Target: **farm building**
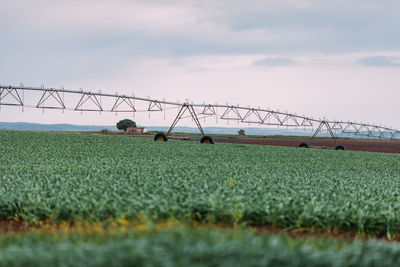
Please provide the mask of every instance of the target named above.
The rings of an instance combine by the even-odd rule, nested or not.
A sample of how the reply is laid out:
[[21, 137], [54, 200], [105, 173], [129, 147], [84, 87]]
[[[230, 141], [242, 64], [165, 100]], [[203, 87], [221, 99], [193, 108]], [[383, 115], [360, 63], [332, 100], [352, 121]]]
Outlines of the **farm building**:
[[139, 134], [147, 133], [148, 132], [147, 128], [143, 127], [128, 127], [127, 130], [128, 133]]

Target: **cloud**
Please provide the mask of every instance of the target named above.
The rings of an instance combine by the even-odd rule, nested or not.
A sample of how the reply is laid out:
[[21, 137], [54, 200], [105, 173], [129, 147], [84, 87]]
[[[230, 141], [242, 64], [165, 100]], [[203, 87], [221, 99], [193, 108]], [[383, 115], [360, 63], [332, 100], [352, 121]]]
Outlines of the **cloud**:
[[400, 67], [400, 59], [396, 57], [382, 56], [372, 56], [370, 57], [365, 57], [359, 60], [358, 59], [358, 63], [368, 66], [375, 67]]
[[296, 62], [289, 58], [279, 57], [275, 57], [277, 58], [266, 58], [262, 60], [256, 61], [252, 64], [258, 66], [266, 66], [270, 67], [281, 66], [285, 66], [292, 65]]
[[[317, 114], [326, 109], [326, 94], [333, 91], [337, 92], [330, 103], [342, 102], [343, 94], [348, 101], [347, 111], [332, 104], [331, 111], [344, 119], [350, 114], [380, 119], [375, 111], [371, 113], [368, 105], [363, 110], [354, 108], [354, 99], [362, 99], [364, 103], [375, 103], [379, 98], [384, 108], [393, 107], [389, 114], [399, 114], [399, 108], [396, 102], [400, 81], [395, 68], [382, 68], [378, 74], [375, 68], [364, 68], [361, 64], [371, 66], [398, 66], [400, 62], [400, 0], [268, 0], [247, 2], [240, 0], [146, 0], [57, 0], [20, 0], [0, 1], [0, 35], [3, 41], [0, 45], [0, 77], [6, 84], [23, 82], [27, 85], [37, 86], [41, 83], [56, 85], [61, 83], [72, 89], [82, 87], [114, 91], [120, 88], [130, 87], [139, 96], [149, 95], [177, 99], [192, 98], [202, 100], [257, 105], [272, 103], [278, 107], [290, 107], [307, 114]], [[348, 96], [348, 90], [368, 85], [371, 89], [370, 95], [358, 92]], [[383, 95], [375, 89], [384, 87], [390, 93]], [[276, 88], [273, 99], [266, 88]], [[260, 66], [271, 67], [267, 73]], [[292, 101], [285, 99], [282, 95], [290, 96]], [[307, 99], [307, 105], [298, 99]], [[289, 68], [280, 68], [275, 66], [292, 66]], [[394, 115], [392, 122], [398, 123]], [[385, 114], [382, 108], [381, 118]]]
[[200, 1], [185, 1], [171, 0], [167, 1], [87, 0], [52, 1], [48, 0], [29, 1], [25, 0], [6, 1], [0, 10], [0, 34], [8, 43], [0, 45], [3, 51], [9, 51], [19, 44], [28, 42], [62, 50], [65, 54], [78, 50], [87, 53], [116, 53], [122, 56], [171, 56], [176, 57], [198, 55], [266, 54], [291, 52], [298, 53], [335, 53], [340, 52], [396, 50], [400, 45], [400, 18], [397, 13], [400, 8], [400, 2], [389, 0], [344, 1], [282, 0], [254, 1], [250, 5], [238, 0]]

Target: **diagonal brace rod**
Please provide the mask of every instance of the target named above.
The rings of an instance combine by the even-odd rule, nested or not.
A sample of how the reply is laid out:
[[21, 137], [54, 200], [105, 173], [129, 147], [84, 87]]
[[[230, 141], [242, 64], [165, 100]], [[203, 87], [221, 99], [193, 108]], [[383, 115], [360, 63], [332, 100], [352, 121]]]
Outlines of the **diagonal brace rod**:
[[189, 111], [190, 115], [193, 119], [195, 121], [196, 125], [199, 129], [202, 135], [204, 135], [204, 132], [201, 125], [199, 120], [194, 109], [192, 105], [184, 104], [183, 104], [173, 122], [167, 133], [167, 135], [170, 135], [172, 131], [180, 120], [181, 120], [184, 114], [187, 110]]

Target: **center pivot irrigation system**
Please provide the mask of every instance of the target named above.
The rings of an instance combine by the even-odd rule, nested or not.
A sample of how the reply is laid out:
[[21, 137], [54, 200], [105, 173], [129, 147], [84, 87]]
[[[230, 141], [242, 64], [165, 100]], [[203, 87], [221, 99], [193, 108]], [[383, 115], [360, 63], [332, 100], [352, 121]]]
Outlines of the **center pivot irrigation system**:
[[[80, 90], [71, 90], [40, 87], [25, 87], [21, 84], [20, 86], [6, 86], [0, 85], [0, 106], [20, 106], [24, 112], [24, 107], [43, 109], [73, 110], [83, 112], [95, 111], [100, 112], [126, 112], [134, 114], [138, 112], [149, 112], [149, 118], [151, 112], [164, 112], [168, 109], [177, 108], [178, 112], [167, 133], [160, 132], [155, 135], [154, 140], [159, 141], [166, 141], [170, 139], [189, 139], [176, 137], [170, 134], [181, 119], [191, 118], [198, 128], [202, 136], [199, 141], [203, 143], [214, 143], [213, 138], [205, 134], [200, 121], [206, 118], [214, 118], [218, 120], [234, 121], [245, 124], [252, 125], [292, 128], [302, 128], [313, 131], [312, 139], [322, 132], [327, 132], [332, 139], [335, 146], [331, 149], [342, 150], [346, 149], [336, 141], [337, 136], [345, 134], [355, 137], [390, 139], [400, 139], [400, 130], [367, 123], [320, 119], [267, 109], [236, 106], [232, 105], [208, 104], [195, 104], [188, 101], [181, 103], [140, 97], [105, 93]], [[27, 93], [35, 93], [38, 98], [31, 104], [27, 104]], [[64, 96], [75, 98], [70, 106]], [[310, 147], [309, 143], [303, 142], [298, 147]], [[32, 96], [28, 99], [33, 100]]]

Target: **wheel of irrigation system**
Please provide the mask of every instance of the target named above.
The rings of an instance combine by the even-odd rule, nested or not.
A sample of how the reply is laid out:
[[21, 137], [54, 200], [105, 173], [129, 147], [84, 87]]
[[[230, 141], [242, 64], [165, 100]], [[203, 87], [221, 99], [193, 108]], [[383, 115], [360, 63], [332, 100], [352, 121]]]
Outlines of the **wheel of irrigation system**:
[[203, 136], [200, 141], [201, 143], [208, 144], [214, 144], [213, 138], [209, 136]]
[[340, 150], [344, 151], [345, 150], [345, 146], [341, 145], [337, 145], [335, 148], [335, 150]]
[[154, 138], [154, 141], [166, 142], [168, 139], [165, 133], [161, 132], [160, 132], [156, 134]]
[[300, 143], [299, 146], [301, 148], [309, 148], [309, 144], [304, 142], [302, 143]]

